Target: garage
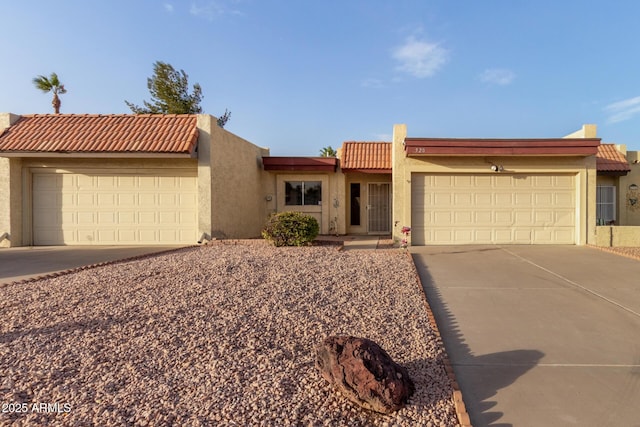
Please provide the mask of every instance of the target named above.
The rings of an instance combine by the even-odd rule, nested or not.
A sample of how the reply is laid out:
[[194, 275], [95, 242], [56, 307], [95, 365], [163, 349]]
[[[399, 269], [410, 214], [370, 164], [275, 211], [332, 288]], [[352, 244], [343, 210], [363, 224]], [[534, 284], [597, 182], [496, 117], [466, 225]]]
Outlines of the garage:
[[576, 174], [441, 174], [413, 173], [411, 177], [411, 203], [412, 245], [438, 244], [576, 244]]
[[32, 175], [32, 228], [34, 245], [69, 245], [194, 244], [197, 240], [197, 179], [195, 171], [169, 170], [145, 174], [125, 171], [97, 173], [93, 172], [35, 171]]

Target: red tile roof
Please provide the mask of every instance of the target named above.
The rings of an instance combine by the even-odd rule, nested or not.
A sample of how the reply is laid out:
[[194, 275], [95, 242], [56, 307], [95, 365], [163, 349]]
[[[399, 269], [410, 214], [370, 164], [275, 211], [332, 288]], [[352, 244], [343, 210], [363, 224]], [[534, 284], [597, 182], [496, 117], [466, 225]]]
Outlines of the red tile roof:
[[348, 141], [343, 143], [342, 150], [341, 165], [342, 171], [356, 171], [374, 173], [391, 173], [392, 167], [391, 152], [392, 144], [388, 142], [362, 142]]
[[0, 152], [24, 154], [33, 153], [144, 153], [189, 154], [193, 153], [198, 140], [197, 115], [130, 115], [48, 114], [46, 115], [24, 115], [0, 136]]
[[596, 156], [597, 171], [604, 172], [629, 172], [631, 169], [624, 155], [616, 149], [615, 144], [601, 144], [598, 148]]

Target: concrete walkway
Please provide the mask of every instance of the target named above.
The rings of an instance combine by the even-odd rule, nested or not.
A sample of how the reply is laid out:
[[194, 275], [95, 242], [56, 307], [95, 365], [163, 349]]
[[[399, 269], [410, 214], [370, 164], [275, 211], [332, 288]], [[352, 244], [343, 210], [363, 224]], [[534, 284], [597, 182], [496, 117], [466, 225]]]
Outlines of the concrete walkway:
[[587, 247], [573, 246], [432, 246], [410, 248], [456, 374], [472, 424], [477, 426], [640, 426], [640, 262]]

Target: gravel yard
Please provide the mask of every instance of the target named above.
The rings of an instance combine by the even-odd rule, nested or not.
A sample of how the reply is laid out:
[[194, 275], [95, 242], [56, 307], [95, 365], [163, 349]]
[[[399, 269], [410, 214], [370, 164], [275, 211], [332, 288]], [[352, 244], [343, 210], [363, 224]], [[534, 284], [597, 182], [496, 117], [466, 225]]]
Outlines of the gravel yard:
[[[261, 241], [236, 244], [229, 242], [187, 249], [134, 261], [93, 268], [58, 277], [0, 287], [0, 402], [6, 411], [0, 414], [0, 425], [198, 426], [203, 425], [326, 426], [345, 425], [457, 426], [451, 385], [442, 364], [443, 345], [428, 321], [423, 298], [411, 260], [399, 250], [339, 251], [334, 247], [274, 248]], [[417, 387], [407, 407], [388, 417], [358, 408], [336, 394], [315, 370], [313, 349], [324, 337], [336, 334], [363, 336], [378, 342], [395, 360], [407, 368]], [[27, 407], [26, 413], [15, 411]]]

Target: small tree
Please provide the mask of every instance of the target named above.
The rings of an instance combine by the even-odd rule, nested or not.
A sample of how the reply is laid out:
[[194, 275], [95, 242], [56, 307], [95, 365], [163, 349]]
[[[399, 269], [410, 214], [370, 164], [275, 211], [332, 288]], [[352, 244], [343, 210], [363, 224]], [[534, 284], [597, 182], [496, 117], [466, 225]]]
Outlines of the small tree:
[[225, 113], [217, 119], [217, 125], [222, 128], [224, 128], [224, 127], [229, 119], [230, 119], [231, 112], [230, 112], [226, 109], [225, 108]]
[[337, 152], [330, 146], [329, 146], [322, 148], [320, 151], [320, 155], [323, 157], [335, 157], [337, 156]]
[[200, 104], [202, 97], [202, 89], [198, 83], [193, 85], [193, 93], [189, 94], [188, 80], [188, 76], [183, 70], [177, 71], [169, 64], [160, 61], [154, 62], [154, 75], [147, 79], [147, 86], [151, 95], [151, 102], [143, 101], [144, 107], [141, 107], [127, 101], [124, 101], [130, 109], [136, 114], [197, 114], [203, 112]]
[[64, 94], [67, 92], [63, 84], [61, 84], [58, 77], [56, 73], [51, 73], [50, 77], [48, 78], [42, 75], [37, 76], [32, 80], [37, 89], [41, 90], [46, 93], [51, 92], [53, 93], [52, 105], [54, 109], [54, 114], [59, 114], [60, 110], [61, 102], [58, 95], [60, 94]]

